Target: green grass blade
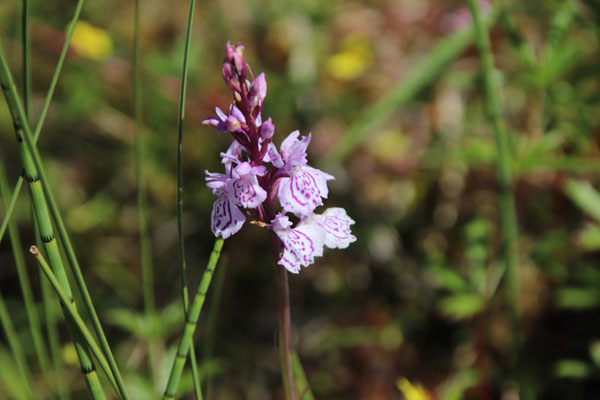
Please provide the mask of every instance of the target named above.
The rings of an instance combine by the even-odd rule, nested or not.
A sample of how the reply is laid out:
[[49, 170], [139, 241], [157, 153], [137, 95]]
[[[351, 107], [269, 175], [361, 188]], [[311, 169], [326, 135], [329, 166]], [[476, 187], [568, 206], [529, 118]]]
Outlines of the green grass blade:
[[[75, 9], [73, 17], [66, 35], [64, 44], [55, 69], [45, 100], [38, 122], [35, 128], [34, 141], [37, 142], [43, 126], [47, 112], [53, 96], [69, 45], [82, 9], [83, 4], [83, 0], [79, 0]], [[23, 177], [19, 177], [10, 201], [3, 221], [0, 227], [0, 242], [1, 242], [7, 227], [7, 224], [11, 217], [19, 193], [23, 184]], [[31, 84], [27, 77], [24, 82], [25, 104], [25, 110], [28, 117], [28, 122], [31, 122], [30, 104], [29, 95]], [[25, 45], [24, 50], [27, 54], [27, 61], [29, 58], [29, 45]], [[24, 32], [23, 37], [24, 43], [29, 43], [28, 34], [26, 40]], [[29, 66], [29, 61], [25, 64], [25, 55], [24, 57], [24, 65]], [[24, 12], [23, 18], [25, 24], [25, 18], [28, 22]], [[28, 31], [24, 28], [23, 32]], [[27, 11], [30, 8], [26, 7]]]
[[23, 95], [25, 110], [29, 123], [31, 120], [31, 79], [30, 56], [29, 19], [30, 11], [30, 0], [22, 0], [22, 22], [21, 26], [22, 32], [22, 45], [23, 47], [22, 52], [23, 74]]
[[296, 388], [299, 395], [299, 400], [314, 400], [315, 398], [311, 390], [298, 355], [294, 350], [291, 357], [292, 359], [292, 366], [296, 383]]
[[[8, 228], [11, 245], [23, 298], [24, 302], [34, 349], [46, 384], [49, 389], [52, 387], [51, 382], [53, 381], [50, 376], [50, 366], [42, 333], [40, 321], [32, 290], [31, 285], [22, 250], [21, 242], [16, 225], [12, 220]], [[7, 180], [3, 164], [0, 162], [0, 196], [4, 201], [9, 197]]]
[[[411, 70], [402, 81], [362, 114], [348, 129], [342, 138], [327, 156], [326, 163], [338, 163], [343, 161], [378, 125], [382, 123], [397, 109], [411, 100], [423, 89], [434, 81], [448, 64], [459, 56], [473, 41], [475, 37], [475, 31], [473, 27], [468, 27], [457, 32], [445, 39], [441, 39], [429, 54], [427, 58]], [[494, 12], [484, 20], [486, 25], [492, 25], [496, 19], [498, 12]]]
[[178, 386], [193, 337], [198, 319], [215, 269], [221, 253], [224, 241], [223, 239], [217, 237], [206, 268], [203, 274], [202, 278], [188, 312], [186, 316], [186, 322], [183, 334], [180, 339], [175, 357], [163, 397], [163, 400], [175, 399]]
[[143, 290], [145, 309], [147, 313], [154, 313], [153, 272], [151, 253], [151, 247], [146, 206], [146, 190], [143, 158], [144, 160], [144, 144], [141, 130], [142, 120], [141, 87], [139, 37], [140, 24], [139, 20], [140, 6], [140, 0], [135, 0], [135, 7], [133, 73], [135, 128], [135, 160], [137, 193], [138, 215], [140, 235], [141, 262], [142, 268]]
[[31, 377], [23, 351], [9, 313], [1, 293], [0, 294], [0, 322], [2, 325], [10, 348], [17, 365], [18, 370], [22, 380], [22, 387], [26, 394], [27, 398], [32, 399], [36, 398], [32, 392]]
[[[31, 172], [28, 176], [28, 181], [33, 180], [32, 185], [41, 186], [44, 192], [32, 190], [32, 194], [36, 194], [38, 206], [44, 209], [44, 213], [37, 216], [46, 218], [47, 211], [46, 200], [49, 207], [50, 212], [58, 230], [59, 236], [63, 243], [67, 257], [80, 292], [87, 310], [90, 315], [94, 329], [120, 388], [122, 396], [127, 399], [128, 397], [119, 371], [103, 331], [82, 274], [71, 243], [46, 176], [41, 158], [36, 147], [24, 114], [23, 108], [20, 102], [4, 54], [3, 49], [0, 45], [0, 80], [9, 108], [17, 129], [17, 140], [25, 143], [24, 159], [25, 169]], [[62, 261], [57, 249], [53, 257], [54, 250], [48, 253], [51, 265], [57, 264], [62, 270]], [[52, 235], [48, 236], [41, 232], [43, 237], [54, 238], [52, 231], [52, 225], [48, 217], [43, 227]], [[56, 246], [55, 241], [50, 241]], [[66, 283], [66, 274], [64, 279]]]
[[[177, 170], [177, 211], [179, 262], [181, 279], [181, 292], [184, 312], [187, 316], [189, 304], [186, 271], [186, 264], [184, 242], [183, 221], [183, 142], [186, 92], [188, 72], [188, 62], [195, 4], [195, 0], [190, 0], [186, 33], [183, 61], [179, 107], [178, 126]], [[201, 388], [194, 345], [193, 341], [190, 342], [190, 360], [195, 393], [197, 399], [202, 400], [202, 395]]]
[[31, 246], [30, 251], [37, 261], [39, 266], [58, 296], [65, 310], [75, 323], [79, 332], [84, 338], [94, 356], [97, 360], [111, 384], [119, 394], [119, 389], [106, 358], [79, 314], [70, 295], [64, 290], [58, 279], [51, 269], [47, 262], [36, 246]]
[[[64, 268], [63, 263], [54, 234], [51, 220], [48, 211], [45, 194], [41, 187], [47, 187], [43, 173], [39, 167], [41, 163], [33, 142], [23, 107], [19, 99], [14, 81], [4, 55], [4, 48], [0, 45], [0, 83], [12, 118], [19, 149], [23, 163], [26, 177], [28, 182], [35, 211], [36, 221], [39, 227], [41, 236], [51, 264], [61, 284], [68, 295], [72, 298], [68, 280]], [[105, 399], [105, 395], [92, 362], [86, 345], [78, 334], [71, 319], [67, 318], [67, 324], [82, 367], [82, 371], [91, 396], [95, 399]]]

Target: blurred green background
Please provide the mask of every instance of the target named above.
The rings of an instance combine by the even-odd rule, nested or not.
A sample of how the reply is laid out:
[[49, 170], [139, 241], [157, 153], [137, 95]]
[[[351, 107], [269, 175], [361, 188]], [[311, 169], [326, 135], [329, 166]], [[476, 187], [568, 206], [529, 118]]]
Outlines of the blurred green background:
[[[330, 250], [312, 266], [290, 278], [294, 343], [317, 399], [517, 399], [579, 399], [600, 397], [600, 192], [600, 107], [600, 1], [506, 1], [499, 17], [487, 2], [481, 5], [493, 22], [491, 38], [513, 158], [514, 192], [519, 224], [520, 328], [523, 341], [516, 368], [512, 368], [511, 327], [504, 287], [495, 144], [485, 109], [477, 50], [468, 31], [472, 21], [464, 2], [424, 0], [321, 1], [313, 0], [220, 0], [197, 3], [192, 41], [184, 145], [184, 196], [186, 245], [190, 288], [196, 287], [213, 243], [209, 217], [214, 198], [204, 185], [204, 170], [220, 171], [219, 152], [225, 150], [231, 138], [200, 124], [230, 102], [230, 94], [220, 75], [226, 41], [246, 45], [245, 57], [255, 74], [264, 71], [269, 85], [262, 118], [273, 117], [276, 144], [294, 129], [313, 134], [309, 161], [335, 175], [326, 205], [347, 208], [358, 240], [345, 250]], [[132, 73], [133, 1], [87, 1], [38, 144], [99, 313], [134, 398], [145, 399], [162, 390], [182, 325], [176, 227], [176, 153], [178, 100], [188, 2], [142, 0], [141, 37], [144, 157], [158, 316], [146, 319], [143, 312], [133, 144], [134, 131]], [[267, 233], [249, 224], [225, 244], [225, 251], [200, 322], [196, 343], [208, 399], [283, 399], [276, 350], [275, 283]], [[41, 109], [76, 2], [34, 0], [31, 26], [34, 121]], [[24, 345], [39, 393], [46, 393], [33, 352], [9, 239], [0, 244], [0, 288]], [[0, 36], [16, 79], [21, 80], [20, 1], [0, 1]], [[8, 110], [3, 100], [0, 106], [0, 154], [13, 186], [22, 169]], [[74, 398], [86, 398], [84, 384], [63, 322], [59, 327], [68, 382]], [[0, 399], [23, 396], [5, 340], [0, 342]], [[25, 248], [34, 242], [28, 191], [23, 189], [15, 215]], [[36, 265], [28, 258], [36, 299], [41, 299]], [[185, 393], [192, 393], [189, 375], [181, 384]], [[156, 358], [149, 366], [149, 348]]]

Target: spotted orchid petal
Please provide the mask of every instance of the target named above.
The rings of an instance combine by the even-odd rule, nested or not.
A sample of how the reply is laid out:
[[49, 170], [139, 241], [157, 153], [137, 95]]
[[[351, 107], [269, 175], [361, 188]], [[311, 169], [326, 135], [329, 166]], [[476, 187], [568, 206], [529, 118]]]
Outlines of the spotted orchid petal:
[[289, 173], [289, 177], [284, 177], [280, 179], [278, 190], [278, 196], [280, 204], [286, 212], [291, 212], [301, 217], [310, 215], [315, 208], [323, 204], [322, 199], [328, 196], [327, 180], [335, 179], [334, 177], [319, 170], [306, 165], [301, 166], [297, 164]]
[[309, 224], [313, 223], [317, 224], [323, 228], [325, 232], [325, 246], [329, 248], [336, 248], [343, 249], [348, 247], [350, 243], [356, 241], [356, 237], [351, 232], [350, 226], [356, 222], [347, 215], [345, 208], [329, 208], [321, 214], [314, 214], [306, 219], [305, 223]]
[[259, 185], [257, 176], [263, 176], [267, 169], [263, 166], [251, 166], [251, 164], [247, 162], [241, 163], [233, 169], [233, 174], [234, 178], [232, 182], [233, 196], [237, 204], [245, 208], [253, 209], [263, 203], [267, 196], [266, 191]]
[[220, 236], [224, 239], [226, 239], [239, 231], [243, 225], [246, 219], [243, 213], [238, 208], [230, 197], [224, 192], [217, 198], [217, 199], [213, 205], [211, 216], [211, 225], [212, 231], [216, 237]]
[[282, 242], [282, 250], [280, 260], [277, 262], [291, 272], [296, 274], [300, 272], [301, 266], [306, 267], [314, 263], [314, 257], [318, 257], [323, 255], [323, 248], [325, 240], [325, 232], [320, 225], [313, 223], [300, 224], [295, 228], [291, 228], [291, 223], [288, 217], [282, 214], [278, 214], [272, 222], [272, 228]]

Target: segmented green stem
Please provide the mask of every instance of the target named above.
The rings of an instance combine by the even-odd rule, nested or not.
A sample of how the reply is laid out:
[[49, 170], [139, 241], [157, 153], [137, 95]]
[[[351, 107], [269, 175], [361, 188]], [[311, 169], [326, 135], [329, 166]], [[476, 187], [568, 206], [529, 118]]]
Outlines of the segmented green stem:
[[466, 0], [473, 17], [476, 35], [476, 40], [481, 66], [481, 70], [484, 86], [487, 112], [491, 121], [497, 148], [497, 164], [500, 195], [499, 204], [500, 208], [504, 257], [507, 269], [507, 290], [513, 319], [514, 345], [513, 357], [517, 357], [520, 339], [519, 320], [520, 316], [519, 301], [519, 267], [517, 242], [518, 238], [518, 227], [512, 187], [511, 154], [509, 140], [502, 117], [502, 109], [500, 97], [500, 90], [496, 75], [487, 29], [482, 19], [478, 0]]
[[187, 314], [185, 328], [178, 345], [176, 356], [173, 363], [170, 374], [162, 400], [174, 399], [176, 395], [177, 389], [193, 337], [198, 319], [215, 269], [223, 246], [224, 240], [220, 238], [217, 238], [210, 256], [207, 266]]
[[[188, 72], [188, 62], [194, 11], [195, 5], [195, 0], [190, 0], [183, 59], [179, 107], [178, 126], [177, 170], [177, 212], [178, 234], [179, 261], [181, 280], [181, 293], [184, 312], [187, 316], [188, 312], [189, 300], [186, 273], [186, 264], [184, 243], [183, 222], [183, 136], [183, 132], [185, 112], [185, 103]], [[202, 395], [195, 351], [194, 341], [190, 341], [190, 360], [195, 393], [197, 399], [202, 400]]]
[[[39, 272], [43, 303], [44, 316], [50, 351], [54, 372], [56, 379], [56, 385], [60, 400], [67, 400], [70, 398], [64, 372], [64, 367], [61, 356], [60, 345], [57, 328], [56, 317], [57, 314], [55, 298], [52, 296], [49, 282], [44, 277], [41, 268]], [[36, 236], [36, 242], [41, 243], [41, 237], [38, 241]]]
[[31, 377], [23, 351], [9, 313], [1, 293], [0, 294], [0, 322], [4, 329], [5, 335], [14, 358], [17, 365], [17, 368], [22, 380], [22, 386], [27, 398], [32, 399], [36, 398], [32, 392]]
[[[45, 175], [44, 168], [27, 123], [22, 106], [19, 100], [4, 54], [3, 48], [0, 44], [0, 81], [14, 122], [20, 149], [24, 156], [25, 171], [28, 179], [36, 179], [29, 186], [36, 189], [37, 201], [34, 195], [34, 202], [39, 201], [46, 213], [43, 217], [48, 219], [45, 228], [52, 229], [46, 206], [46, 199], [51, 214], [57, 227], [59, 236], [64, 246], [65, 252], [80, 292], [87, 310], [90, 315], [94, 329], [109, 363], [121, 391], [121, 397], [128, 399], [121, 376], [103, 331], [82, 274], [69, 237], [55, 201], [51, 188]], [[53, 258], [52, 253], [48, 252], [51, 266], [53, 264]], [[27, 173], [28, 168], [34, 173], [32, 176]], [[40, 230], [44, 239], [44, 233], [40, 223]], [[50, 243], [52, 246], [53, 239]]]
[[[15, 222], [11, 221], [8, 227], [9, 236], [11, 241], [11, 245], [24, 302], [35, 352], [47, 386], [50, 390], [52, 380], [49, 373], [50, 367], [47, 353], [46, 351], [37, 309], [33, 296], [29, 276], [22, 251], [22, 247], [18, 231]], [[4, 201], [9, 198], [8, 185], [4, 168], [4, 164], [0, 163], [0, 196]]]
[[25, 108], [25, 112], [28, 118], [29, 123], [31, 120], [31, 79], [30, 56], [29, 24], [30, 4], [30, 0], [22, 0], [22, 23], [21, 27], [22, 31], [22, 48], [23, 70], [23, 100]]
[[42, 271], [48, 280], [58, 296], [65, 312], [71, 319], [74, 323], [78, 333], [84, 338], [88, 345], [91, 352], [97, 360], [110, 382], [118, 393], [119, 389], [106, 358], [100, 349], [94, 338], [76, 309], [72, 296], [64, 290], [64, 288], [57, 277], [53, 272], [49, 265], [36, 246], [31, 246], [30, 252], [35, 258]]
[[[25, 132], [28, 127], [27, 120], [20, 102], [2, 50], [0, 54], [0, 82], [12, 117], [18, 144], [25, 171], [25, 176], [29, 184], [37, 221], [44, 246], [56, 275], [60, 283], [71, 300], [73, 299], [55, 237], [44, 194], [41, 183], [42, 177], [32, 158], [32, 150], [23, 145]], [[86, 346], [77, 333], [72, 320], [67, 317], [67, 324], [73, 340], [90, 393], [94, 399], [102, 399], [106, 398]]]
[[[47, 112], [53, 96], [69, 45], [82, 9], [83, 4], [83, 0], [79, 0], [77, 4], [61, 51], [54, 74], [51, 81], [39, 119], [35, 129], [34, 138], [34, 142], [37, 142], [43, 126]], [[20, 177], [16, 184], [3, 221], [0, 227], [0, 242], [1, 242], [7, 227], [7, 224], [10, 219], [23, 183], [23, 177]], [[28, 122], [31, 121], [31, 115], [28, 110], [26, 114], [29, 118]], [[23, 87], [27, 87], [27, 82]], [[26, 56], [29, 60], [29, 55]], [[27, 93], [27, 90], [23, 90]], [[26, 107], [28, 107], [26, 102]]]

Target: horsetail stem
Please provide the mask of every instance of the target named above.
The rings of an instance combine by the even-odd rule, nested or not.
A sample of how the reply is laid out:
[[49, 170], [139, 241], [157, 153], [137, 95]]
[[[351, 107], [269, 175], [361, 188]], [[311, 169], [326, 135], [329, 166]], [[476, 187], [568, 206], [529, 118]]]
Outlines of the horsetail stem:
[[[120, 389], [110, 369], [110, 367], [106, 358], [79, 314], [75, 306], [72, 298], [64, 289], [37, 247], [35, 245], [30, 247], [30, 252], [35, 258], [44, 274], [57, 294], [66, 313], [74, 322], [77, 329], [77, 333], [83, 337], [87, 343], [92, 354], [95, 356], [110, 382], [119, 394]], [[95, 368], [92, 372], [95, 374]]]
[[[49, 374], [50, 369], [48, 357], [45, 347], [43, 336], [41, 332], [41, 325], [37, 309], [33, 295], [30, 281], [24, 258], [22, 252], [22, 247], [18, 231], [14, 221], [9, 222], [8, 229], [11, 245], [24, 302], [34, 349], [47, 386], [50, 390], [52, 380]], [[9, 197], [7, 180], [4, 165], [0, 162], [0, 197], [4, 202]]]
[[216, 266], [220, 256], [224, 241], [222, 238], [217, 238], [207, 264], [206, 270], [204, 272], [197, 290], [186, 316], [186, 324], [178, 345], [176, 356], [173, 363], [165, 391], [162, 398], [164, 400], [174, 399], [176, 395], [177, 389], [190, 347], [201, 310]]
[[[190, 0], [184, 50], [183, 61], [179, 107], [178, 124], [177, 170], [177, 213], [179, 261], [181, 280], [181, 292], [184, 314], [188, 316], [189, 301], [186, 274], [186, 266], [183, 227], [183, 160], [183, 131], [185, 112], [185, 101], [187, 84], [188, 68], [188, 62], [195, 4], [195, 0]], [[193, 339], [190, 343], [190, 359], [195, 395], [198, 400], [202, 400], [202, 394]]]
[[[36, 125], [34, 135], [34, 142], [37, 142], [43, 126], [47, 112], [55, 90], [69, 45], [82, 9], [83, 0], [79, 0], [74, 12], [74, 14], [69, 26], [61, 52], [50, 84], [38, 122]], [[7, 228], [7, 224], [10, 219], [24, 180], [23, 177], [19, 177], [14, 189], [11, 199], [7, 207], [5, 216], [0, 227], [0, 243]], [[28, 122], [32, 121], [32, 116], [28, 110], [27, 99], [26, 102], [26, 114], [28, 118]], [[29, 92], [26, 90], [27, 84], [25, 80], [24, 89], [24, 93]], [[24, 44], [28, 41], [23, 36]], [[24, 49], [27, 51], [27, 47]], [[25, 58], [24, 63], [25, 66]]]
[[[20, 146], [25, 157], [26, 175], [28, 164], [31, 169], [33, 164], [35, 174], [28, 177], [35, 180], [34, 184], [39, 198], [44, 200], [40, 205], [46, 212], [45, 216], [49, 219], [45, 200], [47, 200], [50, 212], [53, 218], [64, 246], [65, 252], [86, 308], [91, 318], [94, 329], [114, 375], [121, 388], [125, 388], [119, 371], [103, 331], [82, 274], [70, 240], [50, 187], [47, 181], [41, 159], [35, 145], [20, 102], [4, 54], [3, 48], [0, 43], [0, 80], [15, 126], [15, 130], [18, 134], [17, 139], [19, 144], [25, 143], [25, 147]], [[46, 236], [50, 243], [54, 242], [54, 235]], [[128, 399], [127, 393], [123, 390], [121, 397]], [[51, 223], [45, 223], [52, 229]], [[52, 265], [52, 257], [48, 256]], [[39, 190], [40, 183], [43, 192]], [[43, 240], [45, 234], [41, 231]], [[62, 260], [58, 257], [60, 261], [62, 267]]]

